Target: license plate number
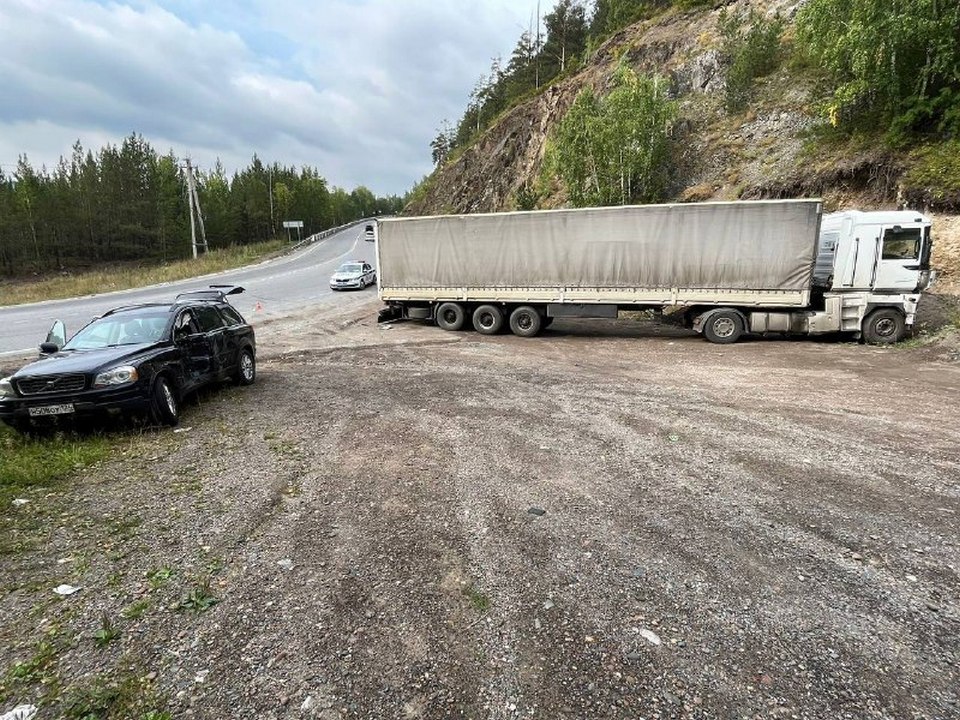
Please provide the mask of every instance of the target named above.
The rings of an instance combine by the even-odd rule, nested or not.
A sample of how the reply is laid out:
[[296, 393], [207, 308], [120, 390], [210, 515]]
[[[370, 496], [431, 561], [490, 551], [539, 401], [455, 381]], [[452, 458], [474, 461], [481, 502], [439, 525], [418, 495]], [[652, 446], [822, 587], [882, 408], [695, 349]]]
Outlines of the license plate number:
[[70, 414], [74, 413], [75, 409], [73, 404], [60, 404], [62, 405], [57, 405], [34, 407], [28, 409], [29, 415], [33, 417]]

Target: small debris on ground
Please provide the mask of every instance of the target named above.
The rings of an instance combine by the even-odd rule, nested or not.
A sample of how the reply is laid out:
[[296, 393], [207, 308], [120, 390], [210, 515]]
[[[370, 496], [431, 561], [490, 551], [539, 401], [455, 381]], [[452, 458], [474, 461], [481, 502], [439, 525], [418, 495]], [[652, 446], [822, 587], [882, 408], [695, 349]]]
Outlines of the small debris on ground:
[[660, 637], [656, 633], [648, 629], [644, 628], [639, 631], [640, 636], [647, 640], [651, 644], [655, 646], [659, 646], [662, 642]]

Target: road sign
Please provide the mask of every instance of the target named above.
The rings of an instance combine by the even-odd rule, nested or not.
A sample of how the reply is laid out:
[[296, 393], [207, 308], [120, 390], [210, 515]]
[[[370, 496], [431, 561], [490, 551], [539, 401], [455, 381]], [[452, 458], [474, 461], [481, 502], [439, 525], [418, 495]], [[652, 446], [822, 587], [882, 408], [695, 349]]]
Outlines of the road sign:
[[283, 227], [288, 229], [293, 228], [303, 228], [304, 224], [303, 221], [283, 221]]

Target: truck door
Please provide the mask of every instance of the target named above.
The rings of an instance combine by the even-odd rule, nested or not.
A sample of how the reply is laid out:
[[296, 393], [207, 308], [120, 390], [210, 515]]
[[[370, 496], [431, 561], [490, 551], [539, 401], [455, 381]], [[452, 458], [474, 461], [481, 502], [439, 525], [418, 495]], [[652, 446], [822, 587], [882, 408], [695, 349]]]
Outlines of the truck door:
[[916, 291], [920, 282], [921, 260], [923, 252], [923, 228], [896, 225], [882, 227], [877, 249], [878, 257], [873, 284], [874, 291], [885, 291], [911, 293]]

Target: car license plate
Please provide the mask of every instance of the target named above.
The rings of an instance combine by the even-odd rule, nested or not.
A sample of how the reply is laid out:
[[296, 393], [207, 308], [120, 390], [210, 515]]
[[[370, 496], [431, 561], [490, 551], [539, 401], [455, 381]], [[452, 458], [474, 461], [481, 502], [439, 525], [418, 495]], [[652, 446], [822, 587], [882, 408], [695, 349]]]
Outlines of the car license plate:
[[74, 404], [62, 404], [60, 405], [56, 405], [36, 407], [32, 407], [28, 409], [28, 413], [32, 417], [71, 414], [75, 412]]

